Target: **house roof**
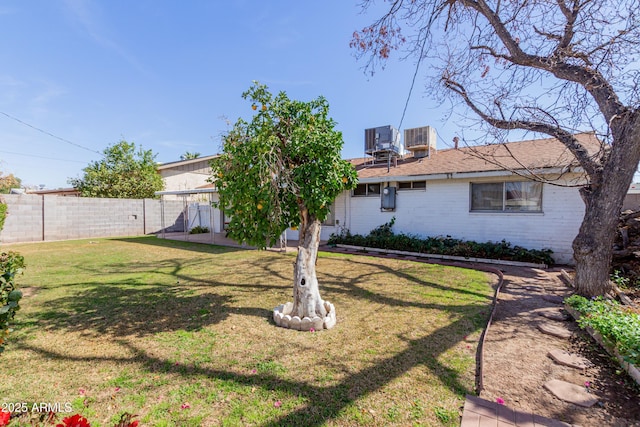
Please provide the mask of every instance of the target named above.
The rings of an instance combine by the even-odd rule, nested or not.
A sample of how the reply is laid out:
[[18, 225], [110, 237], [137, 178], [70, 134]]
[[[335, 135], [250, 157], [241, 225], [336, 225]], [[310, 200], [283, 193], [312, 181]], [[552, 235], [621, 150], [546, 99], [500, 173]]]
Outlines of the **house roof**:
[[[371, 158], [367, 159], [362, 158], [350, 160], [358, 172], [359, 179], [365, 181], [376, 178], [406, 177], [407, 178], [434, 175], [484, 173], [503, 171], [510, 171], [557, 169], [569, 166], [579, 166], [578, 162], [566, 146], [554, 138], [540, 139], [472, 147], [455, 148], [435, 151], [431, 153], [430, 157], [416, 158], [407, 156], [391, 162], [391, 168], [385, 163], [372, 163]], [[583, 133], [575, 136], [590, 152], [596, 154], [602, 145], [593, 133]]]
[[45, 190], [27, 190], [26, 194], [43, 195], [48, 195], [71, 196], [80, 196], [80, 191], [77, 189], [72, 187], [70, 188], [49, 189]]
[[183, 166], [191, 164], [205, 161], [207, 162], [212, 159], [219, 156], [217, 155], [208, 155], [210, 156], [199, 157], [194, 159], [190, 159], [171, 162], [160, 164], [157, 167], [158, 170], [168, 169], [171, 168]]

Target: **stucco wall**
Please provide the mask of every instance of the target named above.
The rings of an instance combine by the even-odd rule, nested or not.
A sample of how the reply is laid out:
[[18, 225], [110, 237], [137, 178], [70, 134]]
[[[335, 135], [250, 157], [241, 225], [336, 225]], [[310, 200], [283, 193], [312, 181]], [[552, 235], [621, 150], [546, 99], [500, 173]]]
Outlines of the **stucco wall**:
[[[5, 243], [51, 240], [61, 240], [100, 237], [131, 236], [158, 233], [161, 229], [161, 212], [159, 200], [145, 199], [116, 199], [23, 195], [5, 195], [4, 198], [8, 206], [8, 214], [3, 229], [0, 233], [0, 242]], [[182, 214], [183, 206], [182, 201], [165, 201], [165, 227], [181, 223], [177, 218]]]
[[347, 203], [350, 208], [344, 222], [353, 234], [367, 234], [374, 228], [396, 217], [394, 232], [422, 236], [450, 236], [457, 238], [482, 242], [506, 240], [514, 245], [519, 245], [529, 249], [552, 249], [554, 259], [560, 263], [573, 263], [571, 244], [577, 233], [584, 214], [584, 205], [576, 188], [543, 185], [543, 213], [504, 213], [470, 212], [470, 182], [495, 182], [499, 180], [490, 179], [456, 179], [427, 181], [426, 190], [398, 191], [395, 212], [380, 212], [380, 196], [364, 197], [348, 196]]

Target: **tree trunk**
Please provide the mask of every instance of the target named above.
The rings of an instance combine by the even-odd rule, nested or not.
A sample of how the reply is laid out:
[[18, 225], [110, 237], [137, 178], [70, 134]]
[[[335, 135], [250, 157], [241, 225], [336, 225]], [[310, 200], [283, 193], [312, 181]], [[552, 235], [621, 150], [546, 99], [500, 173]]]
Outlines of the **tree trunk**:
[[585, 204], [585, 215], [578, 234], [573, 242], [574, 258], [576, 262], [575, 284], [577, 293], [586, 297], [591, 297], [605, 294], [609, 288], [609, 278], [614, 244], [618, 222], [624, 200], [637, 169], [640, 158], [640, 122], [636, 116], [624, 122], [624, 126], [612, 127], [614, 135], [614, 142], [598, 177], [591, 177], [592, 186], [581, 189], [581, 195]]
[[294, 269], [293, 300], [293, 304], [292, 315], [296, 315], [302, 318], [307, 317], [312, 318], [316, 316], [322, 317], [326, 316], [327, 311], [324, 306], [324, 302], [320, 296], [315, 266], [320, 239], [320, 234], [321, 226], [319, 220], [312, 220], [307, 226], [305, 230], [301, 229], [298, 249], [298, 253]]
[[318, 282], [316, 274], [316, 263], [320, 238], [321, 225], [320, 221], [308, 214], [307, 210], [302, 206], [300, 212], [301, 222], [299, 228], [299, 239], [298, 252], [294, 268], [293, 303], [288, 303], [277, 307], [274, 311], [274, 320], [278, 326], [307, 331], [312, 329], [319, 330], [324, 328], [329, 329], [335, 325], [336, 319], [334, 306], [330, 303], [323, 300], [320, 295]]
[[606, 197], [606, 201], [595, 193], [584, 195], [586, 208], [585, 215], [578, 234], [573, 242], [574, 258], [576, 262], [576, 274], [574, 282], [578, 294], [587, 297], [602, 295], [609, 289], [609, 272], [613, 250], [613, 244], [617, 227], [617, 221], [611, 220], [617, 218], [615, 206], [619, 206], [617, 212], [619, 212], [622, 202], [618, 204], [613, 197]]

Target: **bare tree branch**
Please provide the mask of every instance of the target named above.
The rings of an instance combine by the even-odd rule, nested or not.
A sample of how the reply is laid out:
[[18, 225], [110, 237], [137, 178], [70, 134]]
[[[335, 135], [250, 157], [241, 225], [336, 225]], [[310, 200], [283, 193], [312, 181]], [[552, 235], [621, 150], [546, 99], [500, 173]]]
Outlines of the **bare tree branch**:
[[560, 140], [573, 154], [589, 176], [595, 175], [598, 169], [598, 165], [590, 155], [587, 149], [578, 142], [574, 135], [557, 126], [550, 126], [548, 123], [519, 120], [504, 120], [488, 115], [473, 102], [462, 85], [443, 76], [443, 82], [446, 87], [461, 96], [464, 101], [475, 113], [492, 126], [502, 129], [509, 130], [519, 129], [547, 134]]

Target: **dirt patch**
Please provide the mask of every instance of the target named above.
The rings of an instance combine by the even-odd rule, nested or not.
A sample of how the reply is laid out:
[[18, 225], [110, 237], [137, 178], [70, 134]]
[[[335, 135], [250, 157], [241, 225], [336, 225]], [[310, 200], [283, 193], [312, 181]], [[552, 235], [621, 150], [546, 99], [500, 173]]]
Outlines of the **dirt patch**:
[[23, 287], [19, 287], [18, 289], [22, 292], [24, 298], [25, 297], [29, 297], [34, 296], [38, 291], [39, 293], [40, 288], [35, 286], [27, 286]]
[[[505, 405], [513, 409], [532, 412], [543, 416], [582, 426], [640, 426], [640, 388], [585, 332], [581, 331], [573, 320], [552, 320], [540, 314], [546, 311], [561, 311], [561, 306], [555, 297], [564, 297], [571, 294], [571, 290], [561, 280], [559, 269], [545, 270], [509, 267], [503, 269], [504, 281], [499, 296], [494, 317], [485, 339], [483, 371], [483, 389], [479, 397], [493, 401], [503, 399]], [[559, 400], [542, 386], [553, 378], [583, 386], [598, 398], [598, 403], [589, 409]], [[547, 354], [555, 348], [579, 355], [591, 361], [591, 366], [583, 371], [556, 364]], [[559, 324], [573, 332], [568, 340], [545, 334], [536, 327], [542, 322]]]

